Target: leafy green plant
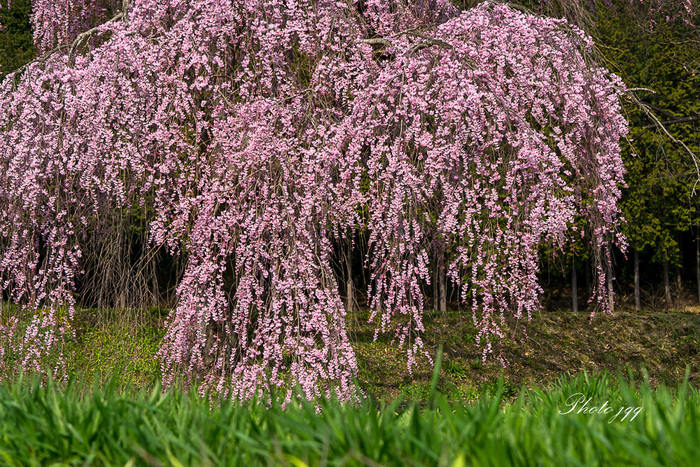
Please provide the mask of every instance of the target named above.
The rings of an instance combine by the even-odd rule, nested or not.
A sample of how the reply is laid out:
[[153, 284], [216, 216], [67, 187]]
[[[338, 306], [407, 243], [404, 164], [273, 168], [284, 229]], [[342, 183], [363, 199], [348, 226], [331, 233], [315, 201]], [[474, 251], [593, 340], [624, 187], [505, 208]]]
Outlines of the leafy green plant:
[[482, 368], [483, 367], [483, 363], [482, 360], [477, 358], [470, 363], [470, 367], [474, 370], [478, 370]]
[[465, 378], [468, 374], [468, 370], [464, 366], [457, 362], [452, 360], [444, 362], [444, 368], [446, 373], [452, 377], [452, 378], [459, 379]]

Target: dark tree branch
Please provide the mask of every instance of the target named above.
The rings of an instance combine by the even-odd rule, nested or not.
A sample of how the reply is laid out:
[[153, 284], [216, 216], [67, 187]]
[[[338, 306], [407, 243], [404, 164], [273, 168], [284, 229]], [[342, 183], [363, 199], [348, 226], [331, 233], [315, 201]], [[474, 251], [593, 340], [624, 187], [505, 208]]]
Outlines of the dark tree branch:
[[[661, 126], [665, 126], [675, 124], [690, 123], [700, 121], [700, 114], [699, 116], [678, 118], [677, 119], [660, 122], [648, 125], [643, 127], [643, 131], [636, 136], [630, 141], [633, 141], [639, 138], [644, 134], [650, 130], [657, 128], [661, 125]], [[655, 109], [653, 106], [649, 106]], [[658, 111], [662, 111], [659, 108]]]
[[450, 44], [444, 41], [435, 39], [427, 38], [424, 36], [420, 35], [420, 37], [424, 37], [425, 39], [424, 41], [413, 45], [409, 51], [409, 54], [412, 54], [419, 50], [432, 46], [436, 46], [447, 49], [453, 49], [454, 47]]
[[663, 132], [671, 141], [682, 146], [692, 159], [698, 179], [692, 191], [693, 195], [695, 195], [695, 189], [698, 183], [700, 183], [700, 162], [696, 154], [682, 141], [671, 134], [665, 125], [680, 123], [678, 120], [685, 120], [692, 118], [691, 122], [700, 120], [698, 117], [685, 117], [675, 121], [662, 122], [652, 111], [650, 105], [643, 102], [632, 92], [627, 91], [627, 95], [631, 101], [639, 107], [654, 123], [644, 128], [643, 132], [630, 141], [630, 143], [637, 139], [647, 131], [653, 128], [657, 128]]
[[[424, 41], [412, 45], [408, 51], [409, 54], [412, 54], [419, 50], [432, 46], [438, 46], [447, 49], [453, 49], [454, 47], [450, 44], [442, 40], [431, 38], [421, 33], [414, 30], [401, 31], [397, 36], [404, 35], [408, 35], [421, 38]], [[362, 42], [373, 46], [382, 46], [389, 48], [393, 46], [392, 42], [384, 38], [379, 37], [377, 38], [363, 39]]]
[[107, 22], [93, 28], [78, 35], [71, 45], [70, 48], [68, 60], [69, 66], [73, 66], [74, 60], [75, 52], [84, 40], [88, 39], [94, 34], [99, 31], [100, 28], [106, 24], [118, 21], [125, 17], [125, 12], [123, 11], [112, 18]]
[[670, 118], [670, 119], [674, 119], [679, 118], [679, 117], [664, 109], [649, 103], [644, 103], [651, 108], [651, 109], [656, 111]]
[[[665, 126], [668, 125], [684, 123], [689, 123], [693, 122], [700, 121], [700, 116], [692, 116], [694, 117], [689, 117], [677, 118], [677, 119], [660, 122], [660, 124]], [[649, 130], [657, 127], [657, 124], [651, 124], [644, 127], [644, 130]]]

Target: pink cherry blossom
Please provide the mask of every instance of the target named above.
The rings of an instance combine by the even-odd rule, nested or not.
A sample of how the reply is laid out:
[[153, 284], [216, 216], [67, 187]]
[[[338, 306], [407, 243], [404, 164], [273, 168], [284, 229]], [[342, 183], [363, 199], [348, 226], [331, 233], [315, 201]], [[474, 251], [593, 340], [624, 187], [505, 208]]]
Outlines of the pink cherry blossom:
[[[71, 332], [75, 290], [92, 237], [120, 227], [124, 214], [153, 207], [147, 226], [151, 249], [163, 248], [187, 261], [161, 350], [164, 383], [171, 384], [178, 375], [230, 397], [250, 398], [261, 389], [299, 383], [307, 397], [336, 395], [345, 401], [353, 398], [357, 364], [345, 324], [346, 315], [332, 266], [333, 246], [354, 228], [367, 233], [369, 249], [365, 262], [371, 274], [370, 301], [378, 332], [392, 332], [407, 349], [410, 369], [423, 349], [423, 286], [431, 281], [429, 266], [435, 248], [443, 248], [449, 277], [472, 312], [485, 357], [508, 317], [529, 316], [538, 306], [538, 246], [544, 241], [565, 244], [579, 215], [588, 220], [598, 260], [598, 304], [607, 307], [602, 261], [606, 246], [615, 235], [623, 173], [619, 142], [628, 130], [618, 102], [624, 86], [620, 79], [587, 59], [592, 39], [566, 21], [537, 17], [489, 1], [461, 14], [445, 0], [394, 1], [254, 0], [133, 0], [113, 10], [96, 1], [36, 2], [33, 17], [38, 47], [47, 54], [4, 81], [0, 93], [0, 280], [12, 300], [35, 312], [21, 350], [24, 367], [41, 370], [41, 363]], [[78, 34], [110, 14], [118, 15], [77, 40]]]

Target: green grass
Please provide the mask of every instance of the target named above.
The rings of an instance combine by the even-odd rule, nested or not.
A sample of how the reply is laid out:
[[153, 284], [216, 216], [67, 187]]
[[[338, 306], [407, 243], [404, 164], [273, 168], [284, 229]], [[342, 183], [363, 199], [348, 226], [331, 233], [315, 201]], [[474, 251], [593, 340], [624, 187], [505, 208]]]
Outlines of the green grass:
[[[426, 317], [425, 347], [440, 364], [434, 368], [422, 359], [412, 375], [407, 372], [405, 352], [390, 344], [390, 335], [372, 341], [374, 325], [366, 324], [366, 310], [360, 310], [349, 328], [358, 359], [358, 383], [369, 397], [358, 406], [342, 406], [331, 401], [292, 405], [284, 411], [280, 406], [204, 399], [193, 391], [159, 390], [160, 368], [155, 356], [164, 332], [163, 320], [168, 310], [78, 310], [73, 323], [77, 334], [64, 347], [70, 385], [23, 377], [14, 369], [0, 388], [0, 465], [500, 465], [695, 465], [700, 453], [700, 436], [698, 428], [700, 340], [697, 333], [700, 315], [673, 313], [598, 315], [592, 323], [586, 315], [561, 312], [539, 314], [528, 326], [529, 340], [510, 330], [517, 342], [502, 347], [509, 364], [505, 369], [494, 359], [482, 362], [480, 349], [473, 343], [474, 324], [457, 310]], [[613, 413], [558, 413], [567, 410], [566, 399], [577, 393], [592, 398], [587, 407], [611, 406]], [[610, 420], [621, 407], [642, 407], [633, 421], [633, 413]], [[606, 375], [622, 372], [615, 380]], [[644, 375], [642, 385], [633, 381]], [[11, 311], [5, 306], [3, 320]]]
[[[42, 388], [37, 381], [18, 380], [0, 388], [0, 463], [12, 466], [53, 465], [450, 465], [694, 465], [700, 455], [700, 394], [686, 382], [674, 390], [661, 386], [653, 390], [647, 382], [630, 386], [624, 378], [613, 379], [603, 373], [594, 377], [584, 373], [575, 378], [562, 377], [551, 390], [522, 390], [513, 402], [504, 402], [502, 379], [493, 395], [482, 395], [474, 405], [452, 404], [436, 391], [437, 372], [430, 389], [431, 404], [424, 408], [397, 399], [391, 405], [378, 405], [369, 398], [356, 407], [322, 399], [314, 403], [294, 402], [284, 410], [277, 404], [218, 402], [213, 405], [193, 392], [161, 391], [158, 386], [132, 395], [116, 390], [114, 383], [90, 388], [72, 383], [62, 387], [51, 381]], [[614, 409], [610, 414], [568, 412], [567, 399], [579, 393], [591, 398], [587, 408], [606, 405]], [[621, 407], [641, 407], [637, 416], [610, 420]]]
[[[663, 382], [676, 387], [683, 379], [686, 366], [691, 368], [689, 382], [700, 387], [700, 333], [700, 313], [633, 313], [617, 312], [615, 317], [599, 314], [591, 322], [587, 313], [545, 312], [535, 315], [527, 325], [528, 339], [521, 334], [523, 322], [513, 323], [505, 330], [509, 338], [501, 345], [494, 343], [495, 355], [483, 362], [481, 348], [473, 341], [477, 331], [466, 311], [452, 309], [447, 312], [426, 312], [424, 340], [426, 351], [434, 358], [440, 344], [446, 349], [437, 389], [454, 402], [473, 403], [484, 392], [493, 392], [498, 378], [503, 375], [509, 399], [515, 396], [511, 388], [549, 386], [562, 374], [576, 375], [584, 371], [594, 374], [604, 371], [614, 374], [632, 369], [637, 377], [647, 370], [653, 387]], [[144, 310], [96, 309], [78, 309], [72, 323], [76, 335], [60, 349], [66, 363], [65, 373], [55, 377], [82, 375], [86, 380], [115, 378], [117, 388], [148, 388], [161, 379], [160, 361], [155, 357], [165, 330], [167, 309], [153, 308]], [[412, 374], [408, 372], [406, 351], [391, 343], [392, 335], [380, 335], [375, 343], [373, 339], [376, 323], [367, 323], [369, 311], [361, 308], [348, 316], [348, 330], [357, 359], [358, 379], [363, 390], [379, 402], [389, 402], [400, 395], [423, 404], [427, 402], [433, 367], [421, 354]], [[0, 365], [0, 379], [15, 380], [20, 361], [13, 351], [21, 342], [29, 315], [21, 318], [13, 342], [5, 342], [5, 366]], [[5, 322], [18, 310], [3, 302], [1, 319]], [[500, 351], [509, 363], [503, 368], [497, 357]]]
[[68, 361], [67, 371], [69, 375], [76, 374], [97, 375], [116, 378], [118, 387], [122, 388], [128, 385], [138, 387], [148, 387], [153, 385], [155, 381], [160, 380], [160, 362], [156, 356], [164, 334], [164, 328], [142, 325], [131, 325], [116, 320], [106, 321], [103, 325], [93, 327], [83, 330], [76, 341], [72, 341], [66, 353], [72, 356]]

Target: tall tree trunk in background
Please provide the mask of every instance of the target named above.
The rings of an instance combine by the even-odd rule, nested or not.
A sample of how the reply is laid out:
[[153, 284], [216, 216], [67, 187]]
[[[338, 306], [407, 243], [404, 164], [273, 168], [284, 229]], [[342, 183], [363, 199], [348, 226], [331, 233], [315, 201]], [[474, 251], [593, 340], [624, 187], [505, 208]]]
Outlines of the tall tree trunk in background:
[[700, 223], [696, 228], [696, 276], [698, 288], [698, 298], [700, 302]]
[[441, 246], [438, 250], [437, 261], [438, 265], [439, 285], [439, 312], [446, 312], [447, 302], [447, 291], [446, 276], [445, 259], [445, 255], [444, 248]]
[[634, 250], [634, 287], [635, 309], [637, 312], [641, 311], [640, 284], [639, 258], [639, 251], [635, 243]]
[[572, 311], [576, 313], [578, 310], [578, 293], [577, 276], [575, 256], [572, 256], [572, 271], [571, 278], [572, 300]]
[[663, 264], [664, 282], [665, 290], [665, 294], [666, 308], [668, 309], [672, 308], [672, 304], [671, 291], [669, 277], [669, 263], [667, 258]]
[[614, 314], [614, 306], [613, 283], [613, 271], [612, 260], [613, 262], [612, 254], [612, 250], [610, 245], [607, 259], [607, 286], [609, 306], [610, 312]]
[[352, 267], [353, 240], [351, 236], [352, 232], [350, 229], [348, 237], [346, 235], [345, 246], [345, 254], [346, 276], [346, 311], [351, 313], [354, 309], [354, 304], [355, 300], [354, 293], [354, 289], [355, 289], [353, 280]]
[[592, 295], [592, 288], [591, 271], [591, 267], [592, 267], [590, 258], [586, 260], [585, 265], [585, 273], [586, 291], [586, 295], [587, 299], [590, 299]]
[[439, 293], [438, 289], [439, 275], [437, 254], [437, 250], [436, 248], [433, 261], [433, 265], [432, 292], [432, 302], [434, 311], [438, 311], [439, 305]]
[[681, 253], [681, 264], [676, 266], [676, 284], [678, 292], [676, 292], [680, 295], [682, 287], [682, 266], [683, 238], [682, 234], [679, 234], [678, 244], [679, 246], [679, 250]]

